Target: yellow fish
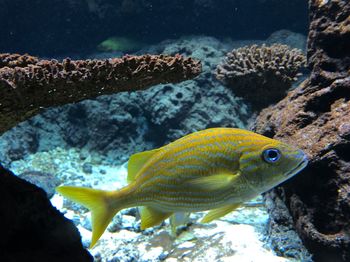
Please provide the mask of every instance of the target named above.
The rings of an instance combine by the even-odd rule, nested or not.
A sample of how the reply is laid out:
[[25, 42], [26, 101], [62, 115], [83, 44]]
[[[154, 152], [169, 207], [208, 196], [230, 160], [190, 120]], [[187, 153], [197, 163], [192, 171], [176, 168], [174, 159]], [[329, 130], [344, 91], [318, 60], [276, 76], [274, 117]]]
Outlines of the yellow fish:
[[83, 205], [91, 210], [93, 232], [90, 248], [95, 245], [116, 213], [123, 209], [142, 205], [141, 214], [141, 230], [157, 225], [170, 216], [177, 212], [192, 212], [210, 210], [201, 221], [206, 223], [223, 216], [234, 210], [244, 202], [249, 200], [279, 184], [297, 173], [305, 167], [308, 161], [304, 152], [294, 147], [273, 139], [245, 130], [230, 128], [212, 128], [190, 134], [167, 145], [160, 148], [132, 155], [129, 160], [128, 167], [128, 185], [118, 191], [105, 191], [79, 187], [61, 186], [56, 189], [63, 196]]

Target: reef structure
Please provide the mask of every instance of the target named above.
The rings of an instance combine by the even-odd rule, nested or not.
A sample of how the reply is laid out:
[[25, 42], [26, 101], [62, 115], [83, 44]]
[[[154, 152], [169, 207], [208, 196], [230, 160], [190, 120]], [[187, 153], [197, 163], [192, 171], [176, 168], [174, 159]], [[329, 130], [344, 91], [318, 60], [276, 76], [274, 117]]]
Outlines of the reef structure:
[[[28, 55], [6, 54], [0, 54], [0, 134], [26, 119], [38, 113], [45, 107], [62, 105], [77, 102], [81, 100], [95, 97], [99, 95], [119, 92], [140, 90], [161, 83], [176, 83], [197, 76], [201, 71], [201, 65], [199, 61], [177, 55], [173, 56], [155, 55], [131, 56], [106, 60], [85, 60], [73, 61], [65, 58], [62, 63], [55, 60], [42, 60]], [[11, 172], [0, 165], [0, 204], [1, 230], [3, 237], [0, 243], [0, 261], [18, 261], [31, 259], [37, 261], [92, 261], [91, 255], [83, 248], [79, 234], [72, 222], [67, 219], [52, 206], [44, 191], [36, 186], [16, 176]]]
[[306, 59], [301, 50], [291, 48], [286, 45], [276, 44], [269, 46], [264, 45], [260, 46], [256, 45], [247, 46], [235, 49], [228, 53], [225, 58], [217, 67], [216, 72], [216, 77], [226, 85], [233, 90], [236, 95], [245, 98], [256, 109], [260, 109], [277, 102], [285, 96], [287, 91], [300, 74], [300, 69], [306, 66]]
[[19, 123], [37, 114], [44, 108], [72, 103], [102, 95], [125, 91], [141, 90], [157, 84], [166, 83], [175, 83], [193, 78], [201, 72], [201, 65], [200, 61], [178, 55], [173, 56], [159, 55], [126, 56], [119, 58], [100, 60], [80, 60], [74, 61], [68, 58], [60, 62], [56, 60], [42, 60], [28, 55], [6, 54], [0, 54], [0, 100], [0, 134]]
[[310, 164], [303, 174], [297, 176], [283, 186], [284, 190], [284, 197], [277, 193], [285, 202], [291, 213], [298, 233], [306, 246], [313, 255], [314, 261], [350, 261], [350, 126], [350, 13], [350, 6], [347, 0], [341, 0], [323, 1], [313, 0], [309, 2], [311, 22], [308, 43], [308, 51], [309, 65], [312, 69], [311, 77], [276, 105], [263, 110], [257, 120], [255, 131], [286, 142], [296, 144], [304, 150], [310, 157]]

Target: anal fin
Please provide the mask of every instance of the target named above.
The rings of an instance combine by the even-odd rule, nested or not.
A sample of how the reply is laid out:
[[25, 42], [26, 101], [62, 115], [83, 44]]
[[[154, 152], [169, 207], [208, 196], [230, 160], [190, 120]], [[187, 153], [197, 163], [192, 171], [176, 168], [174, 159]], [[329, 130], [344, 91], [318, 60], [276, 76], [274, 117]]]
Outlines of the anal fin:
[[145, 206], [147, 207], [141, 207], [141, 230], [143, 230], [147, 228], [152, 227], [159, 224], [164, 220], [168, 218], [168, 217], [172, 215], [172, 213], [164, 212], [162, 212], [153, 208]]
[[224, 216], [231, 212], [237, 208], [242, 204], [240, 203], [236, 204], [235, 204], [224, 206], [220, 208], [214, 209], [209, 211], [201, 221], [201, 223], [208, 223], [214, 220]]
[[190, 213], [186, 212], [177, 212], [173, 214], [170, 216], [170, 220], [171, 232], [173, 236], [176, 236], [176, 231], [178, 226], [183, 225], [185, 225], [191, 220], [189, 219]]

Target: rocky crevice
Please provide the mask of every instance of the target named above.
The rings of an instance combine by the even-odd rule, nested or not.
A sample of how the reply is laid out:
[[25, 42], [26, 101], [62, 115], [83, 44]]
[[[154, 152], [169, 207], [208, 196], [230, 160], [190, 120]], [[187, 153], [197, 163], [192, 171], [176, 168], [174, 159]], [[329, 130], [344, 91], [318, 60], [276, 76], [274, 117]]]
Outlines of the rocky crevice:
[[310, 78], [297, 88], [289, 93], [287, 97], [275, 105], [263, 110], [258, 117], [255, 129], [259, 133], [272, 136], [277, 139], [299, 146], [308, 154], [310, 161], [308, 168], [289, 182], [283, 185], [287, 205], [293, 218], [296, 229], [306, 246], [313, 254], [314, 261], [350, 261], [350, 255], [350, 157], [350, 79], [349, 75], [350, 69], [349, 52], [344, 50], [344, 46], [350, 46], [350, 6], [347, 1], [338, 0], [330, 1], [321, 1], [311, 0], [309, 4], [311, 22], [308, 43], [308, 52], [309, 64], [312, 69]]

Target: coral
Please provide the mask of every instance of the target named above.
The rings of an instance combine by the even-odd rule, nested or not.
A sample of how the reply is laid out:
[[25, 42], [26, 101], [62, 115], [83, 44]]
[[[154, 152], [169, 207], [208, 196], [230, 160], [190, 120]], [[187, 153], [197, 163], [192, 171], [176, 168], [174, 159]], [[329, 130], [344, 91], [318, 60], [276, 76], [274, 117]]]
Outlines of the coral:
[[[64, 59], [62, 63], [55, 60], [39, 60], [35, 57], [6, 54], [1, 54], [0, 59], [0, 121], [0, 133], [41, 111], [42, 107], [57, 106], [75, 102], [100, 95], [124, 91], [139, 90], [160, 83], [177, 82], [197, 76], [201, 70], [200, 62], [177, 55], [173, 57], [160, 55], [156, 56], [145, 55], [137, 57], [127, 56], [119, 59], [75, 61]], [[83, 249], [78, 231], [71, 222], [64, 218], [51, 204], [43, 190], [15, 176], [0, 165], [0, 186], [1, 230], [3, 238], [0, 242], [0, 261], [7, 261], [31, 260], [36, 261], [92, 261], [90, 254]], [[47, 189], [49, 195], [53, 194], [54, 181], [49, 179], [48, 175], [30, 172], [21, 175], [27, 179]], [[79, 117], [80, 110], [73, 108], [72, 115]], [[32, 144], [36, 148], [35, 135]]]
[[310, 15], [311, 19], [308, 46], [309, 63], [312, 68], [311, 77], [276, 105], [263, 110], [258, 118], [255, 130], [260, 133], [297, 145], [303, 149], [310, 157], [310, 163], [307, 169], [284, 186], [284, 197], [292, 215], [298, 233], [306, 246], [313, 255], [314, 261], [350, 261], [350, 240], [349, 236], [350, 224], [350, 157], [350, 62], [349, 58], [350, 34], [349, 20], [350, 14], [350, 6], [346, 0], [323, 1], [312, 0], [310, 4]]
[[[201, 70], [201, 65], [199, 61], [177, 55], [173, 56], [157, 55], [144, 55], [142, 56], [128, 56], [105, 60], [81, 60], [73, 61], [67, 58], [60, 62], [56, 60], [41, 60], [18, 57], [18, 64], [28, 65], [24, 67], [11, 67], [7, 66], [0, 68], [0, 134], [8, 129], [38, 113], [45, 107], [58, 106], [71, 103], [105, 94], [110, 94], [118, 92], [141, 90], [156, 84], [172, 82], [176, 83], [197, 76]], [[16, 65], [16, 55], [3, 54], [0, 58], [0, 64], [11, 65]]]
[[[163, 145], [191, 132], [215, 126], [227, 126], [243, 128], [247, 126], [247, 120], [252, 116], [251, 112], [242, 100], [234, 96], [232, 92], [220, 84], [211, 73], [232, 45], [245, 45], [247, 42], [225, 43], [211, 37], [193, 36], [172, 40], [168, 40], [143, 50], [142, 53], [162, 53], [174, 56], [178, 53], [185, 57], [190, 57], [200, 60], [202, 64], [202, 73], [195, 79], [176, 84], [170, 84], [158, 85], [140, 92], [124, 92], [106, 96], [101, 96], [91, 100], [85, 100], [78, 103], [48, 109], [27, 121], [23, 122], [4, 134], [0, 139], [0, 162], [7, 166], [14, 160], [20, 159], [36, 152], [47, 151], [59, 146], [63, 148], [72, 147], [85, 148], [88, 152], [98, 154], [106, 160], [115, 164], [121, 164], [127, 161], [129, 155]], [[16, 137], [21, 137], [20, 141]]]
[[0, 247], [0, 261], [93, 261], [92, 257], [82, 246], [79, 233], [72, 222], [67, 219], [55, 208], [51, 204], [43, 190], [17, 177], [9, 171], [5, 169], [0, 164], [0, 190], [1, 194], [0, 201], [1, 232]]
[[291, 49], [285, 45], [275, 44], [270, 46], [260, 46], [255, 45], [242, 47], [229, 52], [222, 63], [218, 65], [216, 73], [217, 78], [228, 86], [233, 89], [234, 93], [238, 96], [242, 97], [251, 102], [254, 108], [259, 109], [276, 102], [283, 98], [286, 94], [286, 92], [291, 86], [292, 81], [298, 76], [298, 72], [306, 63], [306, 58], [299, 49]]
[[12, 54], [7, 53], [4, 53], [0, 54], [0, 68], [5, 67], [15, 68], [16, 67], [25, 67], [31, 64], [35, 64], [38, 63], [39, 59], [36, 57], [25, 54], [26, 55]]

